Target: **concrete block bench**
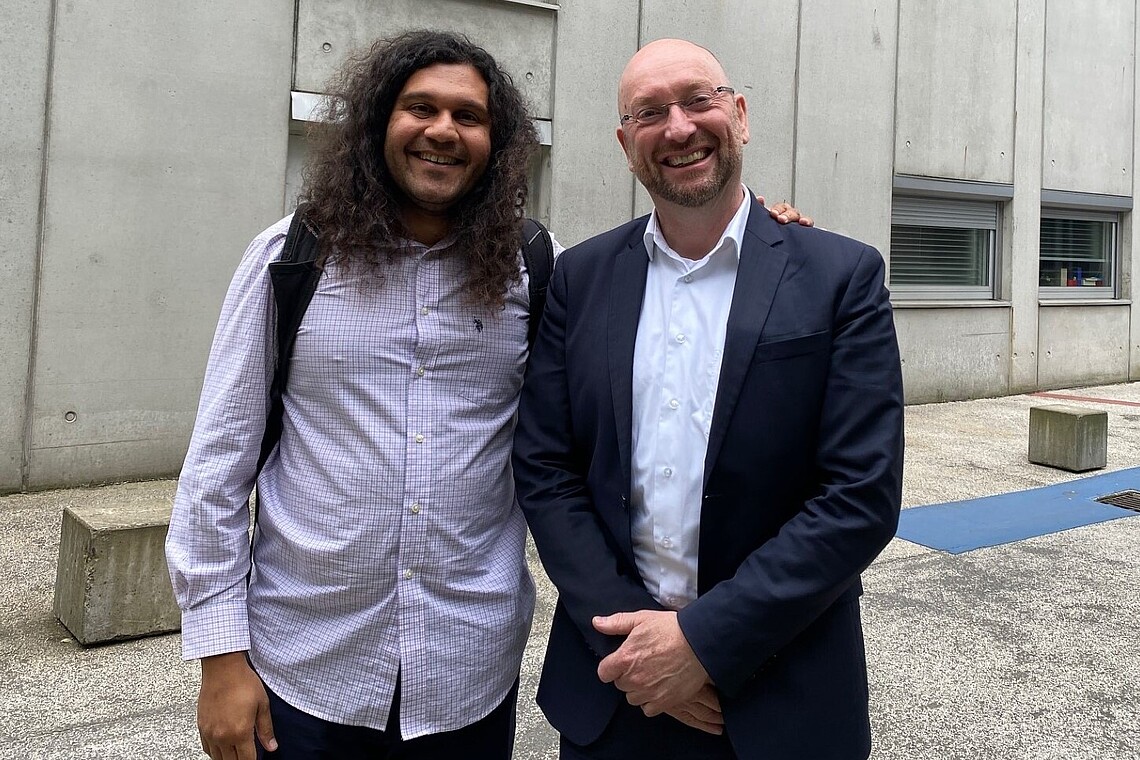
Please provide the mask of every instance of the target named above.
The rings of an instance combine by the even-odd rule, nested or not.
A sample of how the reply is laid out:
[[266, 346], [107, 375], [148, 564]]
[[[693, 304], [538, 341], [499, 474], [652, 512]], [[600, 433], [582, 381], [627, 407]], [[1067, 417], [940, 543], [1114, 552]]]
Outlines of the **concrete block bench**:
[[1058, 404], [1030, 408], [1029, 446], [1028, 457], [1030, 462], [1075, 472], [1105, 468], [1107, 457], [1107, 412]]
[[142, 502], [108, 506], [66, 507], [63, 514], [54, 601], [54, 614], [80, 643], [86, 645], [176, 631], [180, 626], [180, 613], [173, 597], [164, 554], [164, 543], [172, 507], [166, 499], [155, 499]]

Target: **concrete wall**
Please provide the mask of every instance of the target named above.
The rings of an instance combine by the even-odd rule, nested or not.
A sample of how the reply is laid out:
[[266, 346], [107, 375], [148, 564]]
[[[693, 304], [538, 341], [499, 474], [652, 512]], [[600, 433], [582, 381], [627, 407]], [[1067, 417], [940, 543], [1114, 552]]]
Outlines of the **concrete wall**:
[[0, 326], [0, 405], [0, 492], [19, 487], [22, 482], [24, 430], [34, 297], [39, 246], [39, 213], [44, 137], [45, 104], [51, 54], [51, 3], [45, 0], [14, 4], [0, 18], [0, 71], [6, 72], [0, 92], [0, 185]]
[[1042, 308], [1040, 313], [1039, 382], [1042, 388], [1058, 388], [1075, 385], [1120, 382], [1128, 379], [1129, 306], [1125, 305], [1083, 305], [1079, 306], [1053, 306]]
[[941, 309], [931, 308], [896, 309], [895, 320], [903, 361], [904, 390], [906, 403], [923, 403], [1002, 395], [1008, 391], [1010, 312], [1008, 307], [981, 306], [976, 308]]
[[1043, 188], [1130, 196], [1132, 192], [1132, 157], [1134, 101], [1134, 62], [1136, 18], [1136, 0], [1050, 0], [1047, 4], [1045, 75]]
[[841, 4], [823, 0], [802, 0], [800, 15], [799, 80], [795, 129], [795, 202], [816, 217], [825, 226], [872, 244], [886, 255], [890, 237], [891, 161], [894, 137], [898, 3], [873, 0], [850, 0]]
[[965, 0], [961, 2], [900, 3], [899, 29], [897, 137], [895, 147], [895, 173], [1006, 183], [1013, 182], [1015, 80], [1016, 76], [1017, 0]]
[[[1012, 184], [1013, 200], [1003, 205], [996, 301], [895, 304], [908, 401], [918, 403], [1140, 377], [1140, 311], [1127, 301], [1039, 306], [1037, 263], [1041, 188], [1131, 196], [1138, 160], [1137, 14], [1133, 0], [904, 2], [799, 0], [562, 0], [323, 0], [206, 2], [157, 9], [116, 0], [98, 5], [33, 0], [12, 7], [0, 22], [0, 68], [7, 76], [0, 102], [0, 320], [0, 490], [170, 474], [178, 469], [191, 427], [206, 354], [224, 288], [247, 241], [293, 204], [307, 147], [299, 124], [289, 121], [289, 90], [319, 92], [344, 58], [375, 40], [412, 27], [455, 28], [487, 47], [515, 77], [538, 118], [551, 120], [553, 144], [534, 165], [534, 209], [568, 245], [650, 209], [616, 142], [616, 81], [628, 57], [643, 43], [670, 35], [692, 39], [718, 52], [733, 85], [748, 98], [752, 142], [745, 150], [745, 181], [772, 202], [789, 198], [825, 226], [874, 244], [889, 259], [892, 177], [901, 174]], [[1120, 295], [1129, 300], [1140, 251], [1140, 232], [1127, 213], [1121, 221]]]
[[617, 125], [616, 86], [622, 67], [639, 46], [639, 0], [577, 0], [563, 5], [557, 15], [557, 49], [555, 57], [555, 95], [551, 163], [554, 182], [551, 199], [551, 230], [561, 243], [572, 245], [635, 216], [633, 200], [634, 179], [628, 170], [615, 134]]
[[234, 4], [219, 2], [150, 6], [131, 3], [59, 4], [55, 11], [43, 213], [43, 235], [32, 353], [33, 368], [29, 431], [22, 444], [28, 464], [21, 486], [30, 487], [169, 474], [177, 470], [194, 414], [206, 352], [224, 289], [248, 238], [277, 218], [283, 194], [293, 19], [270, 0]]

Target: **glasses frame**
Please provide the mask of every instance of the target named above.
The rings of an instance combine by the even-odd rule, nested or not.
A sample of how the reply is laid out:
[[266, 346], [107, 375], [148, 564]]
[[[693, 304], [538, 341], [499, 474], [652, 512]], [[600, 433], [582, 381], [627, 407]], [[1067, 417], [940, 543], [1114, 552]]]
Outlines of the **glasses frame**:
[[736, 93], [733, 87], [722, 85], [709, 90], [696, 91], [685, 98], [658, 104], [649, 104], [637, 109], [638, 114], [656, 108], [661, 111], [660, 120], [653, 118], [646, 124], [643, 119], [631, 114], [624, 114], [619, 117], [619, 124], [623, 127], [637, 125], [642, 127], [655, 125], [667, 118], [670, 107], [677, 105], [685, 114], [702, 113], [708, 109], [696, 110], [691, 110], [696, 104], [692, 101], [703, 96], [709, 96], [708, 104], [710, 108], [721, 100], [724, 95], [732, 95]]

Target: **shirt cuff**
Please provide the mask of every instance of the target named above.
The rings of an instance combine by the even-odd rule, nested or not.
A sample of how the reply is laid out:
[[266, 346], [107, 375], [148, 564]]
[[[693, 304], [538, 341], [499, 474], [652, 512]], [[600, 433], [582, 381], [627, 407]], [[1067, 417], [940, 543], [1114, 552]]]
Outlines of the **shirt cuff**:
[[184, 661], [239, 651], [248, 651], [250, 647], [247, 610], [245, 600], [241, 599], [202, 606], [182, 612], [182, 654]]

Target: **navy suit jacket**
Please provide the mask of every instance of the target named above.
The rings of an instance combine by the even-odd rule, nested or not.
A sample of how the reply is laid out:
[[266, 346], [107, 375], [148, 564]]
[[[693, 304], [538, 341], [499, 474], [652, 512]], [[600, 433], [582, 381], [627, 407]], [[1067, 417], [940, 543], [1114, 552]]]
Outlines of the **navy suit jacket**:
[[[895, 533], [901, 498], [903, 408], [900, 363], [881, 257], [872, 247], [822, 230], [779, 224], [752, 198], [731, 308], [705, 463], [698, 560], [698, 598], [679, 613], [679, 625], [718, 690], [729, 736], [739, 757], [789, 760], [867, 757], [870, 745], [865, 658], [859, 613], [860, 574]], [[663, 607], [646, 591], [634, 561], [630, 522], [633, 353], [648, 264], [642, 236], [648, 219], [643, 217], [574, 247], [558, 258], [521, 398], [513, 461], [519, 498], [545, 568], [559, 593], [537, 700], [553, 726], [575, 744], [588, 744], [602, 733], [623, 694], [598, 679], [596, 667], [623, 639], [600, 634], [591, 627], [592, 616]]]

